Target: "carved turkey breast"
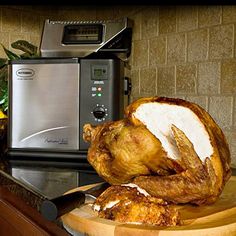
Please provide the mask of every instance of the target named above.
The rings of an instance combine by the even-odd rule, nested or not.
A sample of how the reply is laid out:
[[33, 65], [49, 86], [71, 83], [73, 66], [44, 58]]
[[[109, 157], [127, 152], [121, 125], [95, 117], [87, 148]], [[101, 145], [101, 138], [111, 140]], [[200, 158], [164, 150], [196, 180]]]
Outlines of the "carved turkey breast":
[[174, 205], [169, 204], [163, 200], [155, 197], [150, 196], [145, 190], [141, 189], [135, 184], [126, 184], [122, 185], [112, 185], [107, 189], [98, 197], [93, 205], [93, 210], [98, 212], [98, 216], [102, 218], [108, 219], [124, 223], [141, 224], [163, 226], [172, 226], [181, 225], [180, 214]]
[[152, 97], [148, 98], [142, 98], [134, 102], [127, 107], [125, 111], [126, 117], [119, 121], [109, 122], [94, 127], [89, 124], [84, 125], [84, 140], [90, 142], [90, 146], [88, 152], [88, 161], [94, 168], [101, 177], [111, 184], [117, 184], [134, 183], [146, 191], [152, 196], [160, 198], [173, 203], [192, 203], [200, 205], [205, 204], [209, 204], [215, 202], [221, 193], [226, 182], [229, 178], [231, 174], [230, 165], [230, 154], [228, 145], [225, 136], [220, 128], [209, 114], [201, 107], [193, 103], [184, 100], [164, 97]]

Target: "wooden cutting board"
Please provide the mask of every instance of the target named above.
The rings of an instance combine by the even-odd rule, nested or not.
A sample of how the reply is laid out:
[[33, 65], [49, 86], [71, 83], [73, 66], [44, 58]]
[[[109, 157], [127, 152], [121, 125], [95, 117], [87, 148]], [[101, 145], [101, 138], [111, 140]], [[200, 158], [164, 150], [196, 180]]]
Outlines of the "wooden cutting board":
[[[183, 222], [183, 226], [165, 227], [143, 226], [142, 225], [126, 224], [116, 222], [109, 220], [98, 218], [95, 212], [94, 213], [89, 205], [85, 205], [75, 209], [61, 218], [64, 226], [68, 232], [75, 236], [84, 233], [85, 235], [98, 236], [141, 236], [184, 236], [236, 236], [236, 176], [232, 176], [226, 185], [222, 194], [215, 204], [207, 206], [194, 206], [190, 205], [178, 206]], [[93, 185], [80, 187], [79, 190], [84, 190]], [[75, 189], [74, 191], [79, 189]]]

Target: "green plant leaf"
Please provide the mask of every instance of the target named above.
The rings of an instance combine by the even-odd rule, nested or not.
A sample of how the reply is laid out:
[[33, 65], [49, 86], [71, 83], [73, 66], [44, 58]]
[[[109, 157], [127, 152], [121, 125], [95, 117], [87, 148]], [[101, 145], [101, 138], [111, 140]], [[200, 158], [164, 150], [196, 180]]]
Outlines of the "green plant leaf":
[[20, 58], [17, 54], [16, 54], [5, 48], [6, 47], [2, 44], [0, 45], [3, 47], [4, 51], [6, 54], [9, 60], [21, 59]]
[[8, 90], [4, 91], [5, 92], [1, 94], [0, 99], [0, 104], [2, 108], [3, 111], [6, 111], [8, 108], [8, 95], [7, 91]]
[[2, 96], [0, 101], [0, 105], [4, 104], [6, 100], [6, 96]]
[[0, 94], [7, 92], [8, 86], [8, 84], [6, 80], [0, 80]]
[[24, 40], [19, 40], [11, 44], [12, 48], [18, 49], [24, 52], [23, 54], [19, 55], [16, 54], [5, 48], [3, 44], [0, 43], [0, 44], [3, 48], [5, 53], [6, 53], [7, 58], [0, 58], [0, 110], [1, 110], [5, 113], [7, 112], [8, 108], [8, 61], [11, 60], [16, 60], [18, 59], [40, 57], [37, 53], [37, 47], [31, 44]]
[[8, 69], [6, 64], [5, 67], [4, 65], [1, 69], [0, 67], [0, 81], [5, 81], [3, 82], [7, 81], [8, 75]]
[[6, 58], [0, 58], [0, 68], [5, 67], [3, 66], [7, 65], [8, 61]]
[[23, 59], [31, 58], [33, 56], [28, 53], [24, 53], [20, 55], [20, 58]]
[[24, 40], [18, 40], [14, 42], [11, 45], [12, 48], [18, 49], [30, 55], [34, 55], [37, 54], [37, 50], [38, 48], [30, 43]]

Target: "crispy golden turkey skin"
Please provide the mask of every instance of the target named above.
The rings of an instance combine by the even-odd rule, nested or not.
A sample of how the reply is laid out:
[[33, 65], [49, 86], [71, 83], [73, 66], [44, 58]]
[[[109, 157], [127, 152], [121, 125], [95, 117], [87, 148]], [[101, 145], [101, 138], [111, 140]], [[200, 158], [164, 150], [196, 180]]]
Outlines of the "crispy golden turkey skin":
[[143, 190], [132, 184], [127, 185], [114, 185], [110, 187], [106, 190], [98, 197], [93, 205], [93, 209], [98, 212], [99, 217], [116, 221], [124, 223], [145, 224], [149, 225], [166, 226], [173, 226], [181, 224], [180, 218], [180, 214], [174, 206], [169, 204], [163, 200], [158, 198], [153, 197], [148, 194]]
[[221, 193], [226, 182], [231, 175], [229, 146], [221, 129], [207, 112], [199, 106], [193, 103], [180, 99], [161, 97], [152, 97], [148, 98], [142, 98], [134, 102], [127, 107], [125, 111], [126, 117], [119, 121], [109, 122], [94, 127], [89, 124], [84, 125], [84, 140], [90, 142], [90, 146], [88, 152], [88, 161], [94, 168], [101, 177], [111, 184], [135, 183], [151, 195], [163, 199], [168, 202], [179, 203], [210, 204], [216, 201]]

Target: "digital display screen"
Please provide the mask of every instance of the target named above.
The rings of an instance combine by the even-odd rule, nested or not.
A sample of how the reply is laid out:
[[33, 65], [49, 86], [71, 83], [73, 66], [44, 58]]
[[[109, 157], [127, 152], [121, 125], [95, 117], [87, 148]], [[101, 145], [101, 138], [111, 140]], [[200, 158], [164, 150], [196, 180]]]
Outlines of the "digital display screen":
[[94, 76], [97, 77], [101, 77], [103, 73], [102, 69], [94, 69]]
[[107, 65], [93, 65], [92, 68], [92, 80], [106, 80], [108, 75], [108, 70]]
[[81, 24], [77, 25], [66, 25], [64, 28], [63, 38], [62, 43], [66, 44], [91, 43], [98, 44], [102, 42], [102, 32], [103, 26], [100, 24]]

